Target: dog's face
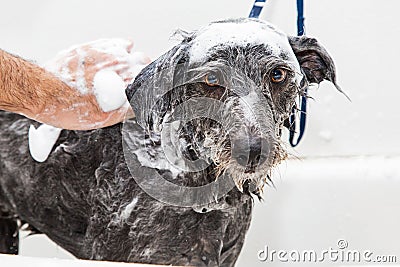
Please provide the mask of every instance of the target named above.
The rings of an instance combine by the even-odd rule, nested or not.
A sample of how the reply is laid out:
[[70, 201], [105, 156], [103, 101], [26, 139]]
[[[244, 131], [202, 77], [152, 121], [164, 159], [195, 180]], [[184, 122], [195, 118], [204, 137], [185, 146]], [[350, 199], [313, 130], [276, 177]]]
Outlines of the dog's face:
[[[297, 97], [303, 94], [306, 86], [310, 83], [319, 83], [325, 79], [335, 83], [335, 71], [332, 59], [316, 40], [305, 37], [289, 37], [267, 22], [251, 19], [240, 19], [216, 22], [197, 32], [185, 34], [183, 42], [153, 63], [140, 74], [133, 85], [128, 88], [127, 93], [129, 100], [137, 92], [137, 88], [146, 84], [147, 89], [140, 99], [146, 99], [145, 103], [138, 101], [132, 104], [135, 113], [148, 131], [161, 135], [166, 124], [170, 125], [168, 137], [179, 151], [179, 155], [185, 159], [183, 164], [193, 166], [189, 171], [196, 171], [196, 167], [213, 165], [216, 178], [223, 173], [228, 173], [233, 179], [239, 191], [246, 185], [252, 192], [260, 192], [267, 181], [270, 169], [285, 158], [286, 154], [281, 145], [280, 138], [284, 123], [291, 111]], [[158, 100], [147, 101], [154, 98]]]

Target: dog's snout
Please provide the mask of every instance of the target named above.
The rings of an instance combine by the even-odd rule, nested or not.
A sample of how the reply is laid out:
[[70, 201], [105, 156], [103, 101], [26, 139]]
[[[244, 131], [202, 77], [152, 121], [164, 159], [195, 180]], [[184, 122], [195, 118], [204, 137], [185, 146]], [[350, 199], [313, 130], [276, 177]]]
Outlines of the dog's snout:
[[269, 152], [269, 146], [267, 140], [259, 137], [255, 137], [248, 140], [238, 140], [233, 143], [234, 148], [233, 155], [234, 159], [236, 160], [239, 165], [246, 167], [246, 172], [254, 172], [255, 168], [260, 165], [264, 163], [268, 158]]

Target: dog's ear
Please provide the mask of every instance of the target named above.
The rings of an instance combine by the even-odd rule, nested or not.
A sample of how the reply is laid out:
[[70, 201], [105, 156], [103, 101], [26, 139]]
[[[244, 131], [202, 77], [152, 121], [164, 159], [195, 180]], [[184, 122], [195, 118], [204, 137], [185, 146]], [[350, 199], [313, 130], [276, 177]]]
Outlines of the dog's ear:
[[326, 50], [316, 39], [303, 36], [300, 37], [289, 37], [289, 42], [296, 56], [301, 68], [305, 75], [309, 83], [316, 83], [318, 84], [324, 80], [327, 80], [333, 83], [340, 92], [344, 93], [336, 83], [336, 71], [335, 66], [333, 60], [329, 54]]
[[157, 129], [163, 119], [165, 114], [169, 108], [168, 103], [171, 103], [168, 99], [173, 91], [174, 86], [176, 82], [175, 79], [176, 73], [183, 70], [182, 65], [186, 65], [188, 57], [188, 43], [184, 40], [182, 43], [176, 46], [143, 69], [136, 77], [132, 84], [129, 84], [125, 92], [134, 114], [135, 119], [143, 128], [150, 129]]
[[128, 85], [126, 92], [127, 97], [129, 102], [131, 100], [137, 88], [139, 88], [143, 84], [155, 78], [155, 75], [160, 75], [161, 73], [165, 74], [167, 69], [174, 70], [177, 65], [185, 62], [188, 56], [187, 54], [188, 48], [187, 40], [184, 40], [182, 43], [174, 47], [156, 60], [151, 63], [147, 66], [137, 75], [132, 84]]

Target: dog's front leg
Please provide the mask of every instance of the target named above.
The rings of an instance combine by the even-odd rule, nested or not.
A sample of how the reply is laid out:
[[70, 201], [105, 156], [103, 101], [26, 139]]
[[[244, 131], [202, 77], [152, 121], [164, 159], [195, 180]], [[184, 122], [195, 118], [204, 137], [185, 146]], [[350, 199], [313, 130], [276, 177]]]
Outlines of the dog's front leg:
[[6, 213], [0, 212], [0, 253], [9, 254], [13, 254], [18, 255], [19, 241], [18, 224], [16, 219]]

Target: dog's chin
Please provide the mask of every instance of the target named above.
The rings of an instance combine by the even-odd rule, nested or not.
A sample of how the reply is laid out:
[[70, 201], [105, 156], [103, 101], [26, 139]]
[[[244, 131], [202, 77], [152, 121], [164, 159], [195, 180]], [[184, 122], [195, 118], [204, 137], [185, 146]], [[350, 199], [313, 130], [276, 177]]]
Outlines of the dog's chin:
[[[247, 192], [254, 193], [259, 196], [263, 191], [266, 185], [273, 183], [270, 179], [271, 170], [276, 164], [282, 160], [280, 158], [279, 161], [275, 161], [275, 158], [279, 158], [279, 154], [276, 154], [274, 158], [268, 161], [251, 171], [246, 170], [246, 168], [240, 165], [234, 160], [231, 157], [231, 150], [230, 146], [210, 146], [206, 147], [211, 150], [211, 157], [209, 158], [215, 165], [217, 170], [216, 175], [218, 177], [224, 174], [229, 175], [232, 179], [237, 189], [242, 193]], [[224, 145], [226, 143], [220, 142]]]
[[269, 182], [270, 167], [266, 166], [259, 166], [254, 170], [249, 172], [242, 166], [236, 163], [230, 163], [225, 170], [226, 174], [227, 174], [231, 177], [239, 191], [242, 192], [248, 191], [248, 192], [257, 194], [258, 195], [262, 193], [264, 188]]

